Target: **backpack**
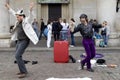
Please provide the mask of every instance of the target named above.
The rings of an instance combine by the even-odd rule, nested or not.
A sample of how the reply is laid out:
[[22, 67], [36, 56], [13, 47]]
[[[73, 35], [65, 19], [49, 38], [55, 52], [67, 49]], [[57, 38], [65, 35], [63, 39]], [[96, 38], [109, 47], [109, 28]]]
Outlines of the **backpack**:
[[101, 42], [100, 40], [99, 47], [104, 47], [105, 44], [103, 40]]
[[48, 32], [48, 28], [46, 27], [44, 30], [43, 34], [47, 37]]

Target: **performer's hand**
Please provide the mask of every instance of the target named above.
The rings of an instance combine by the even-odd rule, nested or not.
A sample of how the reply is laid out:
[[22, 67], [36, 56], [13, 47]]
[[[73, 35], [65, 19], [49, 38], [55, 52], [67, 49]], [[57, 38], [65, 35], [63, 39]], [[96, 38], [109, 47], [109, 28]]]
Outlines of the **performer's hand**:
[[34, 6], [34, 5], [33, 1], [31, 4], [30, 2], [30, 11], [32, 11]]
[[6, 2], [5, 7], [8, 9], [10, 9], [10, 5], [7, 3]]

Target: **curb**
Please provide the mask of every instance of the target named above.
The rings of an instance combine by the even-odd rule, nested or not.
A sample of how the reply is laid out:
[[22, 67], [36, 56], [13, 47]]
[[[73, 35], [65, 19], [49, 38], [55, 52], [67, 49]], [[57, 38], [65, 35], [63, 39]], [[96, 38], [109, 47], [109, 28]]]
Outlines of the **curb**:
[[[40, 52], [53, 51], [53, 48], [49, 48], [41, 47], [29, 47], [25, 50], [28, 52], [32, 52], [30, 51], [35, 52]], [[106, 51], [112, 51], [117, 50], [115, 51], [120, 51], [120, 47], [112, 47], [104, 48], [96, 47], [96, 50], [100, 50], [104, 51], [108, 50]], [[15, 51], [15, 48], [0, 48], [0, 52], [11, 52]], [[69, 48], [70, 51], [84, 51], [84, 48], [82, 47], [76, 47], [72, 48]]]

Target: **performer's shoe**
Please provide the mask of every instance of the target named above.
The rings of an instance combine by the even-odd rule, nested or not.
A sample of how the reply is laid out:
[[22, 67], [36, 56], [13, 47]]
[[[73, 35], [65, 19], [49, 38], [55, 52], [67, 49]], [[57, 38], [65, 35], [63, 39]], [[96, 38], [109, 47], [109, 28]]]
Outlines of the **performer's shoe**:
[[23, 74], [18, 75], [18, 78], [24, 78], [28, 75], [25, 73], [21, 73]]
[[94, 72], [94, 70], [90, 68], [91, 69], [87, 69], [87, 71], [92, 72]]
[[17, 75], [21, 75], [23, 73], [18, 72], [20, 73], [15, 74]]

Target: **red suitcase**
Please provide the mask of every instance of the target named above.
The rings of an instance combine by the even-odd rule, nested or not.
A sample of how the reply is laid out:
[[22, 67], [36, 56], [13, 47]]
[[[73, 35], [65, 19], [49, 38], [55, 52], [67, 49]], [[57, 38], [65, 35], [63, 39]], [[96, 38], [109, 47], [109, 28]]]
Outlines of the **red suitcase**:
[[69, 45], [68, 41], [55, 41], [54, 44], [54, 62], [59, 63], [67, 63], [69, 60]]

